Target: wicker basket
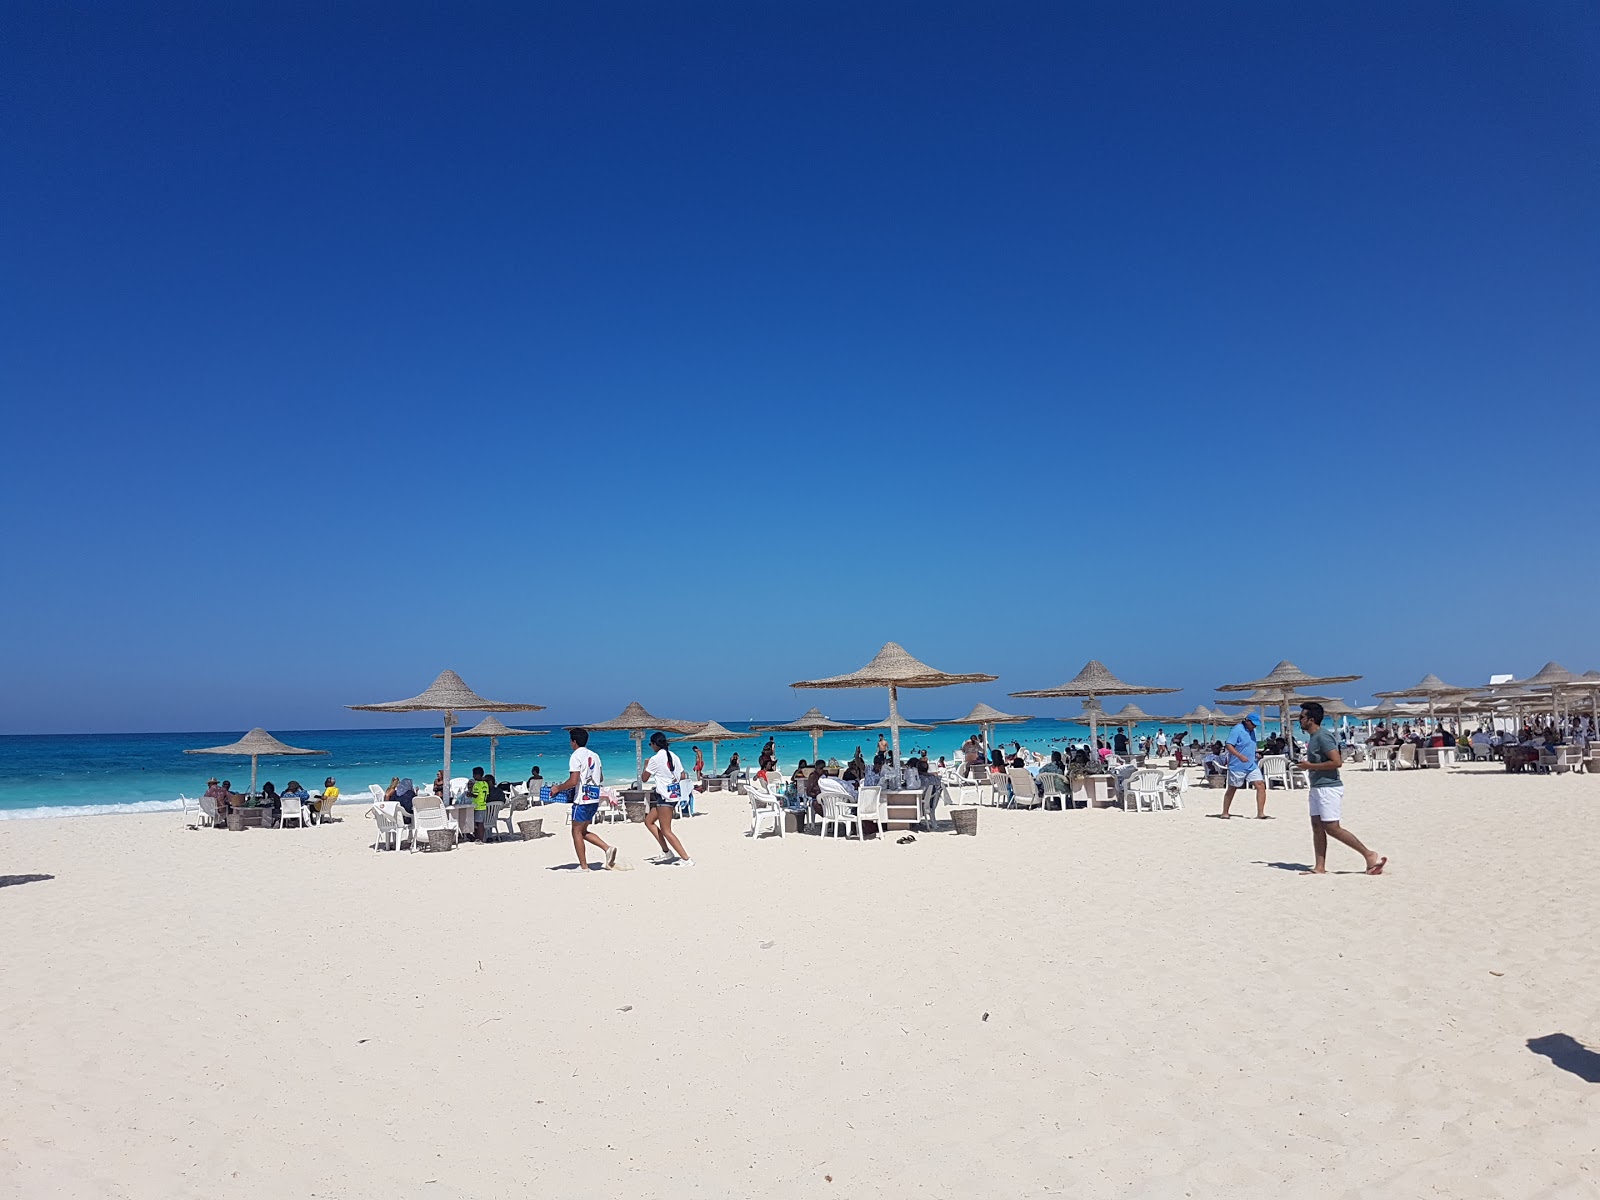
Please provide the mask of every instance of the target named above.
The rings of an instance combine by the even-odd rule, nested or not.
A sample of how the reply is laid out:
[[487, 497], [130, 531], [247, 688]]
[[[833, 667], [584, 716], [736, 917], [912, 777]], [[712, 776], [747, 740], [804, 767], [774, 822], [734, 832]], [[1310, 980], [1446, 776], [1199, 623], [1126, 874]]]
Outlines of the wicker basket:
[[447, 851], [452, 850], [456, 842], [456, 831], [448, 829], [436, 829], [428, 831], [428, 848], [430, 852]]
[[542, 835], [542, 818], [518, 822], [517, 827], [523, 840], [538, 840]]
[[246, 827], [244, 813], [237, 810], [231, 810], [227, 815], [226, 820], [227, 828], [231, 831], [243, 831]]
[[632, 823], [644, 823], [649, 808], [644, 800], [625, 800], [625, 810], [627, 820]]
[[963, 835], [976, 836], [977, 830], [978, 809], [974, 808], [953, 808], [948, 811], [956, 834]]

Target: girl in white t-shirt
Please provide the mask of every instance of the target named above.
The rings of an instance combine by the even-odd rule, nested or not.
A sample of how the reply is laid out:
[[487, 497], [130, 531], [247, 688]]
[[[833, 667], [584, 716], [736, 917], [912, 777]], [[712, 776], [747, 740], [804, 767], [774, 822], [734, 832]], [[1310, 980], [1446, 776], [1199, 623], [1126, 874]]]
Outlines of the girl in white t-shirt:
[[668, 739], [662, 732], [654, 732], [650, 739], [651, 748], [656, 751], [645, 766], [643, 780], [654, 787], [655, 799], [645, 818], [646, 827], [659, 843], [661, 854], [655, 861], [663, 864], [674, 863], [684, 866], [695, 865], [671, 827], [677, 804], [683, 797], [683, 788], [691, 786], [683, 761], [670, 751]]

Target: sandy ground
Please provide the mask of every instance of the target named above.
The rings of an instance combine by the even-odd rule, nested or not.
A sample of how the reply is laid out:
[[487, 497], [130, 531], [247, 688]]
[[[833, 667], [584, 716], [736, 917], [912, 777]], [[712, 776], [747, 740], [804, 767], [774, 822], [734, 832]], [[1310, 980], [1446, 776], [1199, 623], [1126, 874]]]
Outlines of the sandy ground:
[[[744, 838], [748, 813], [718, 796], [683, 831], [696, 867], [649, 867], [642, 827], [607, 829], [639, 869], [579, 877], [566, 836], [430, 855], [374, 854], [361, 807], [343, 807], [344, 823], [305, 831], [190, 832], [175, 814], [15, 822], [0, 827], [0, 904], [7, 932], [0, 1194], [30, 1197], [788, 1197], [792, 1196], [1497, 1197], [1600, 1195], [1600, 889], [1591, 854], [1600, 832], [1600, 777], [1511, 777], [1498, 772], [1372, 774], [1349, 771], [1346, 824], [1392, 861], [1387, 876], [1300, 877], [1290, 867], [1310, 861], [1304, 793], [1272, 795], [1273, 821], [1207, 819], [1220, 793], [1192, 790], [1183, 813], [982, 811], [977, 839], [925, 833], [912, 845]], [[1360, 859], [1336, 845], [1333, 868], [1355, 871]]]

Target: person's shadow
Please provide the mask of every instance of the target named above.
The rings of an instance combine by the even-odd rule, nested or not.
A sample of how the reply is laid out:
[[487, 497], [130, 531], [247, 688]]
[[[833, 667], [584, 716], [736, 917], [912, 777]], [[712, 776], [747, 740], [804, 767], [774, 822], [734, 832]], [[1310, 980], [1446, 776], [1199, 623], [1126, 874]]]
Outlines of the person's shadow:
[[53, 880], [55, 876], [51, 874], [39, 873], [29, 873], [31, 874], [8, 875], [0, 875], [0, 887], [6, 887], [36, 882]]
[[1588, 1083], [1600, 1083], [1600, 1054], [1588, 1048], [1567, 1034], [1559, 1033], [1527, 1040], [1526, 1045], [1534, 1053], [1548, 1058], [1555, 1066], [1574, 1074]]

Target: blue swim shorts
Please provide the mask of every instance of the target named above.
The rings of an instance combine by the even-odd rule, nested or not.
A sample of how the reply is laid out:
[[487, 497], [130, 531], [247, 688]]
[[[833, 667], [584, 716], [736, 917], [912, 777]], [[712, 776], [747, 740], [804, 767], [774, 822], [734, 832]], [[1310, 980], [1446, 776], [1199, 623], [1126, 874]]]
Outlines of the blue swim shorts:
[[571, 814], [572, 823], [591, 823], [594, 819], [599, 806], [596, 802], [587, 804], [573, 804]]

